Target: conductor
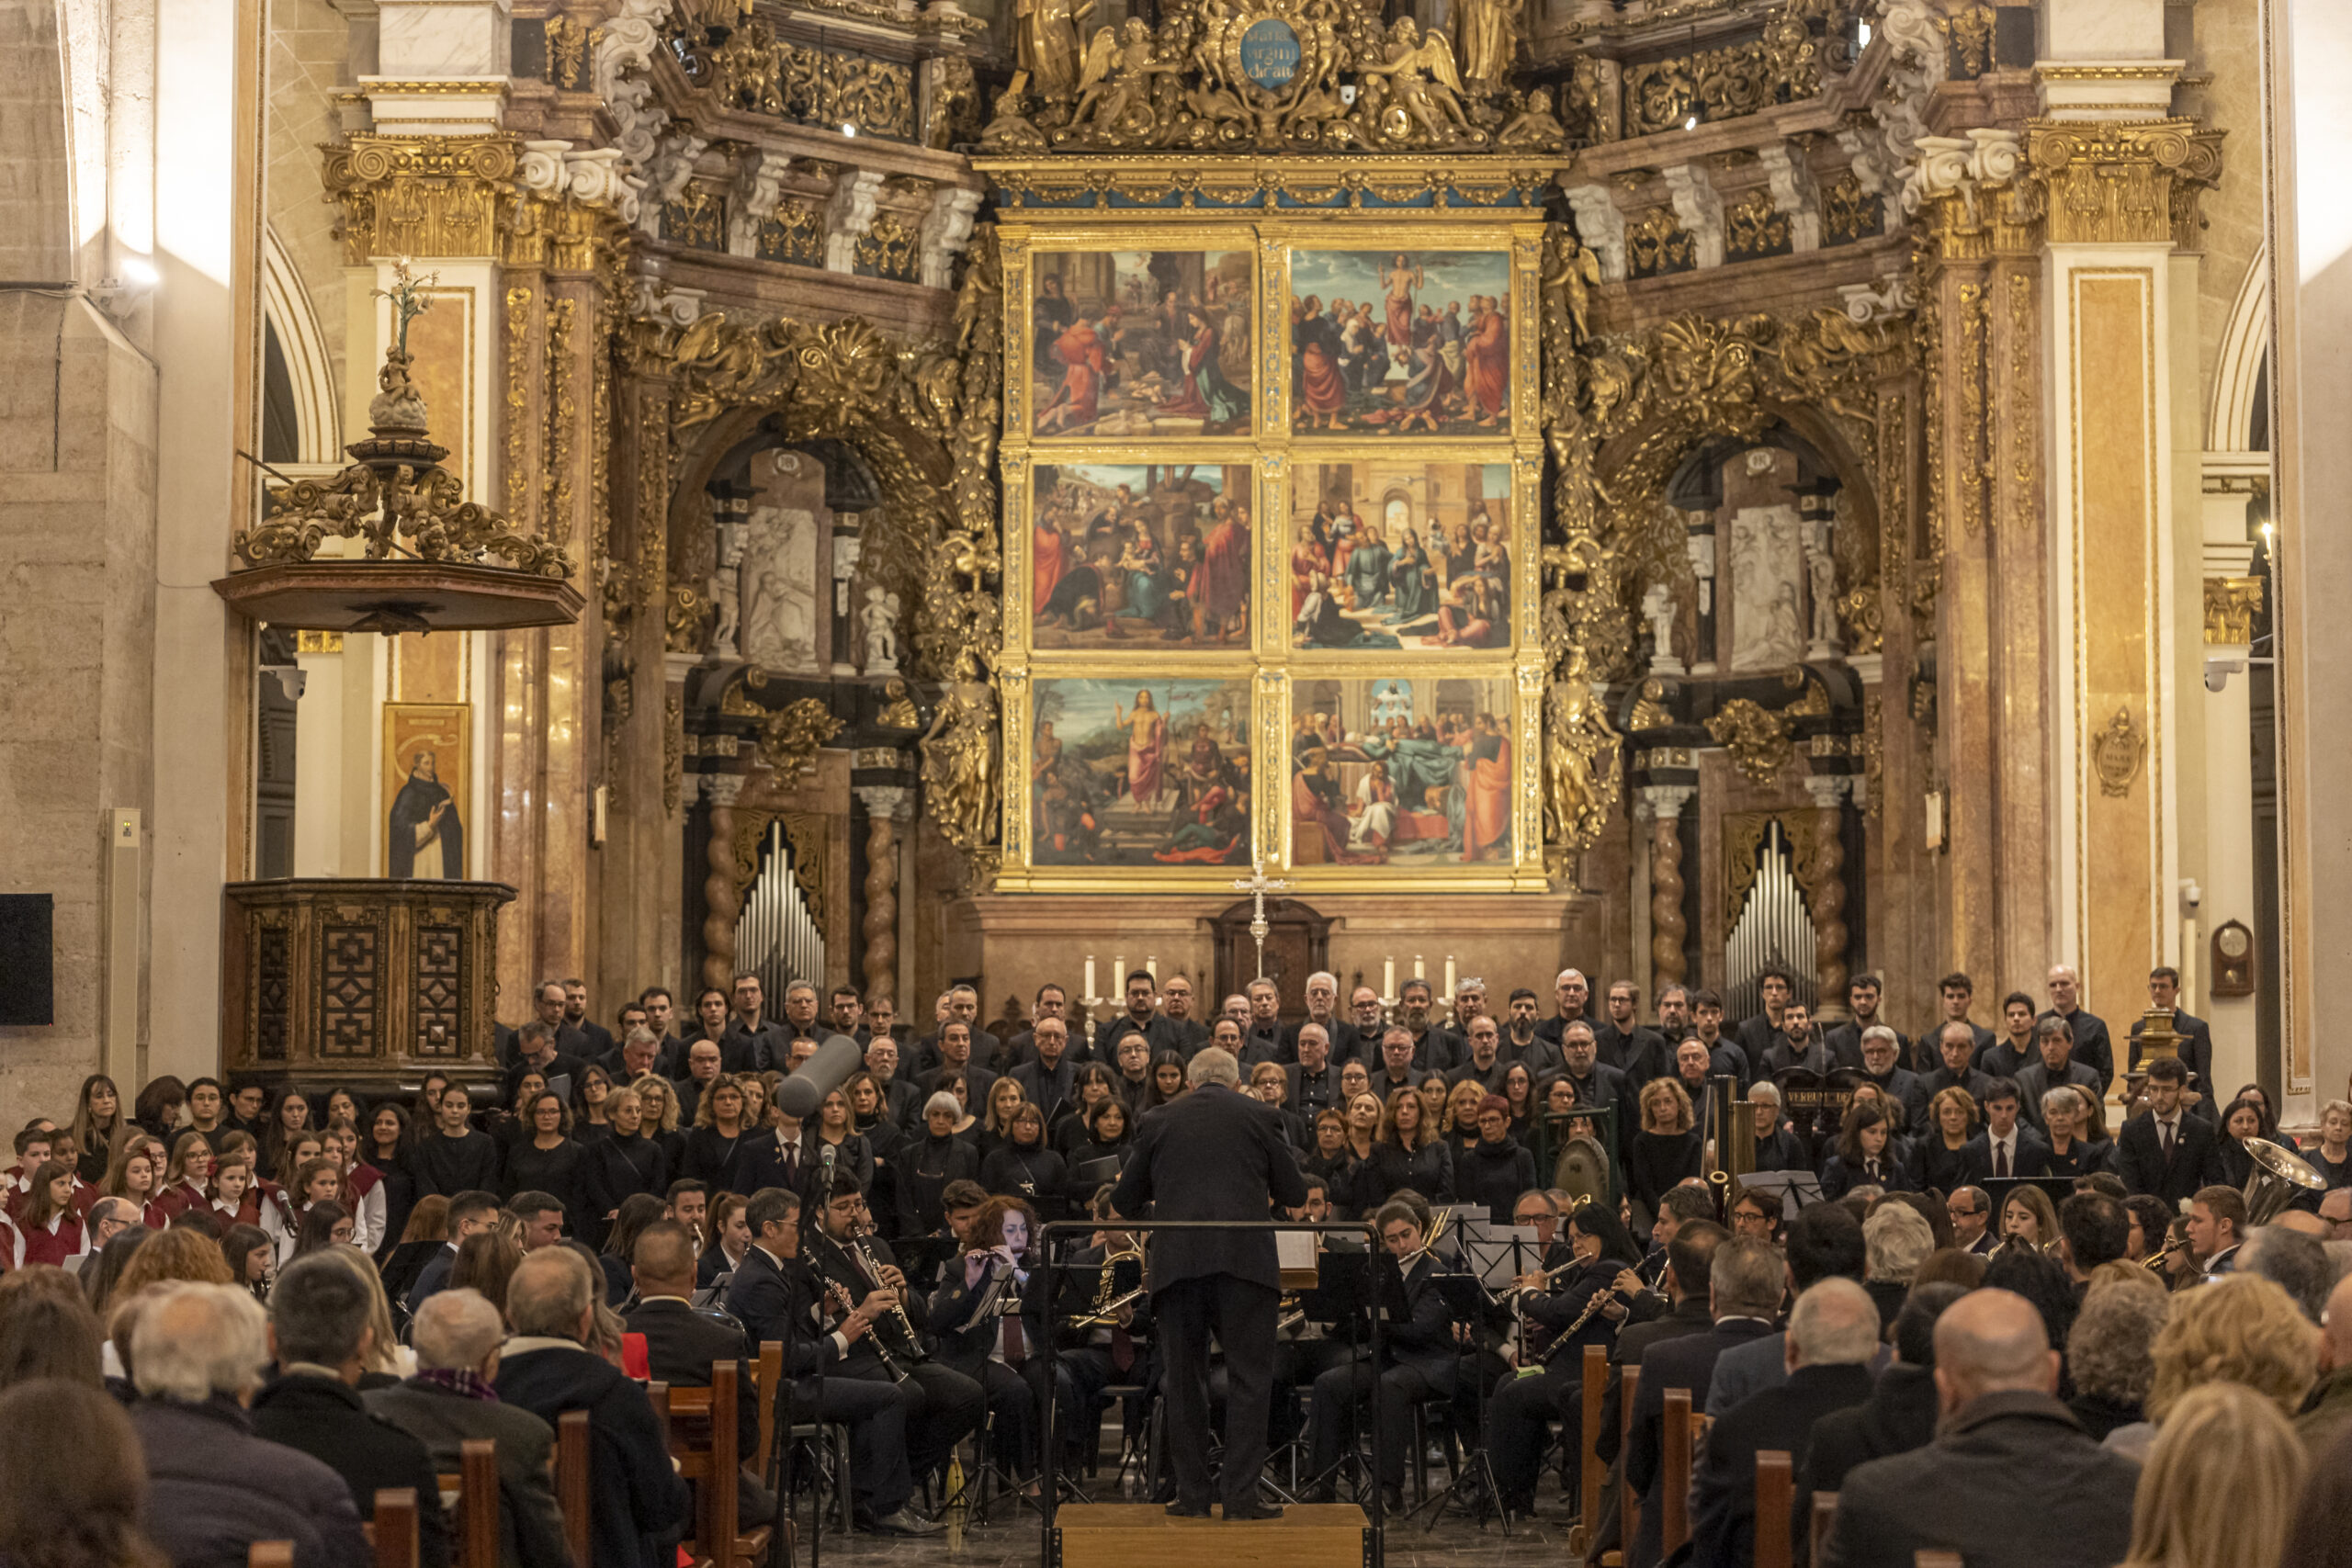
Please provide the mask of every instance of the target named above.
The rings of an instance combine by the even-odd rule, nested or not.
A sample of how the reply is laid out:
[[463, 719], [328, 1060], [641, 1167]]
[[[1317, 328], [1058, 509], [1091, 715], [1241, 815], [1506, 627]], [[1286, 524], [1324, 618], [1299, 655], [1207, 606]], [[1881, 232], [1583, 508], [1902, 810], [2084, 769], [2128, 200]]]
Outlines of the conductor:
[[[1181, 1517], [1210, 1517], [1213, 1495], [1209, 1467], [1209, 1342], [1213, 1333], [1225, 1352], [1228, 1383], [1221, 1481], [1225, 1520], [1280, 1517], [1282, 1508], [1259, 1503], [1256, 1483], [1265, 1461], [1281, 1278], [1272, 1231], [1163, 1230], [1150, 1235], [1147, 1270], [1164, 1357], [1162, 1382], [1169, 1443], [1178, 1495], [1166, 1512]], [[1193, 1057], [1186, 1071], [1191, 1092], [1145, 1115], [1112, 1202], [1120, 1215], [1179, 1221], [1264, 1222], [1275, 1206], [1296, 1210], [1307, 1201], [1305, 1183], [1272, 1107], [1237, 1091], [1239, 1072], [1233, 1054], [1211, 1045]]]

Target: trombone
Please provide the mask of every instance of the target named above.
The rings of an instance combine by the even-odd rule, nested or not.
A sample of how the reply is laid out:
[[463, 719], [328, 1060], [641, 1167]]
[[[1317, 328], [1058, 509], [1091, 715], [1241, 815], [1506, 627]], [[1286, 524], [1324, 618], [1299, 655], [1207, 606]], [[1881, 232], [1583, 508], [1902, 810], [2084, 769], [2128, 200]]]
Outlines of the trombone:
[[1434, 1209], [1431, 1223], [1421, 1245], [1409, 1253], [1397, 1257], [1396, 1263], [1400, 1270], [1408, 1269], [1423, 1257], [1430, 1254], [1441, 1240], [1447, 1227], [1453, 1220], [1455, 1210], [1453, 1206], [1448, 1205]]

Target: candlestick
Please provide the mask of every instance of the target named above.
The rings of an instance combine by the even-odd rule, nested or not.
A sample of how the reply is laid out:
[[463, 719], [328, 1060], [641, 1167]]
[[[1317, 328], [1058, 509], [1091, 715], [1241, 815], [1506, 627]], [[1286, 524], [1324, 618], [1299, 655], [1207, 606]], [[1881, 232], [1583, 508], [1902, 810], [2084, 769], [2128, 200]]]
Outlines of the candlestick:
[[1085, 959], [1084, 1003], [1091, 1008], [1098, 999], [1095, 987], [1096, 977], [1096, 960], [1091, 953]]
[[1417, 953], [1413, 959], [1413, 978], [1425, 981], [1426, 977], [1423, 955]]
[[1125, 980], [1126, 967], [1123, 955], [1114, 955], [1113, 962], [1114, 984], [1112, 997], [1116, 1002], [1124, 1003], [1125, 993]]
[[1148, 972], [1153, 979], [1155, 991], [1158, 987], [1157, 964], [1156, 956], [1148, 954], [1146, 967]]
[[1452, 1015], [1456, 990], [1457, 977], [1455, 957], [1450, 953], [1445, 956], [1444, 968], [1444, 995], [1449, 1019]]
[[1383, 980], [1381, 999], [1384, 1007], [1394, 1006], [1396, 979], [1396, 965], [1393, 954], [1384, 958]]

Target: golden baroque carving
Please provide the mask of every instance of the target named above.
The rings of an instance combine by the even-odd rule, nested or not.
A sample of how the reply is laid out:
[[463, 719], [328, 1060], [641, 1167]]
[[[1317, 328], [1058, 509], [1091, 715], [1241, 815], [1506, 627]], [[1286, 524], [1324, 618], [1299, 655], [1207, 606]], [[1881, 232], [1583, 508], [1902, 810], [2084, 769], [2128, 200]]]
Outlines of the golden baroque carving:
[[1733, 698], [1703, 725], [1717, 743], [1727, 749], [1737, 770], [1758, 788], [1770, 786], [1793, 758], [1792, 722], [1781, 714], [1768, 712], [1747, 698]]
[[1756, 186], [1725, 208], [1725, 254], [1737, 257], [1758, 257], [1783, 254], [1791, 250], [1790, 219], [1776, 209], [1769, 191]]
[[998, 724], [993, 689], [983, 681], [959, 681], [948, 685], [931, 728], [921, 740], [927, 804], [948, 843], [967, 852], [980, 850], [992, 840], [1001, 791], [996, 764]]
[[2222, 132], [2202, 130], [2192, 118], [2096, 123], [2033, 121], [2028, 125], [2028, 152], [2031, 166], [2047, 189], [2047, 236], [2052, 243], [2165, 243], [2196, 249], [2202, 220], [2198, 209], [2199, 193], [2219, 180]]
[[1662, 705], [1666, 691], [1665, 682], [1654, 676], [1643, 682], [1628, 718], [1629, 728], [1636, 732], [1668, 728], [1675, 722], [1671, 713]]
[[664, 714], [662, 782], [662, 801], [665, 813], [674, 817], [680, 809], [683, 793], [684, 718], [682, 695], [673, 693], [665, 696]]
[[1881, 692], [1872, 690], [1865, 695], [1863, 723], [1860, 741], [1864, 761], [1863, 780], [1866, 796], [1864, 807], [1866, 819], [1876, 822], [1882, 811], [1883, 757], [1883, 701]]
[[814, 768], [817, 751], [842, 731], [843, 725], [819, 698], [803, 697], [767, 716], [756, 738], [757, 762], [775, 771], [786, 784]]
[[1578, 852], [1596, 842], [1610, 818], [1615, 800], [1622, 738], [1610, 725], [1600, 698], [1594, 693], [1589, 661], [1584, 649], [1576, 649], [1545, 695], [1544, 721], [1545, 841]]
[[354, 132], [345, 141], [323, 147], [325, 188], [342, 213], [338, 228], [347, 265], [367, 265], [376, 256], [474, 257], [500, 254], [500, 232], [515, 201], [514, 179], [518, 161], [518, 139], [506, 135], [481, 137], [399, 137]]
[[1671, 208], [1663, 205], [1650, 208], [1626, 225], [1627, 264], [1631, 276], [1636, 278], [1690, 270], [1696, 266], [1696, 242], [1684, 231]]
[[885, 686], [885, 703], [876, 716], [876, 723], [882, 728], [908, 730], [920, 728], [920, 716], [908, 687], [902, 680], [892, 678]]
[[[859, 53], [830, 51], [779, 39], [766, 18], [755, 17], [731, 30], [725, 42], [714, 50], [704, 45], [699, 29], [675, 34], [673, 47], [700, 68], [697, 80], [729, 107], [836, 130], [847, 124], [858, 134], [906, 141], [915, 137], [915, 72], [912, 66]], [[897, 11], [874, 6], [895, 23], [901, 19]]]
[[2132, 718], [2127, 705], [2120, 706], [2112, 717], [2092, 738], [2093, 763], [2104, 795], [2118, 797], [2126, 796], [2140, 770], [2147, 747], [2147, 737]]
[[2203, 581], [2204, 642], [2212, 645], [2247, 645], [2253, 641], [2255, 620], [2262, 610], [2264, 600], [2264, 580], [2258, 576], [2206, 577]]

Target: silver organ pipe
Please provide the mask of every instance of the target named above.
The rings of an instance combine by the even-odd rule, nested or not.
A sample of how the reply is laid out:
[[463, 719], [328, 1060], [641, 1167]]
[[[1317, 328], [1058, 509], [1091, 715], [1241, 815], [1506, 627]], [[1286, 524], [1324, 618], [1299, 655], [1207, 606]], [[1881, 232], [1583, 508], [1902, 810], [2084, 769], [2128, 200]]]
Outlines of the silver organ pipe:
[[1792, 853], [1780, 821], [1770, 822], [1758, 852], [1759, 864], [1726, 941], [1724, 981], [1728, 1025], [1761, 1010], [1760, 974], [1768, 966], [1778, 965], [1794, 977], [1794, 998], [1811, 1009], [1816, 1005], [1817, 987], [1815, 966], [1815, 926], [1802, 889], [1794, 877]]
[[783, 991], [794, 980], [807, 980], [820, 987], [824, 984], [825, 956], [823, 937], [792, 868], [793, 850], [781, 823], [772, 823], [762, 845], [759, 867], [744, 898], [737, 927], [738, 971], [759, 976], [769, 1010], [781, 1016]]

